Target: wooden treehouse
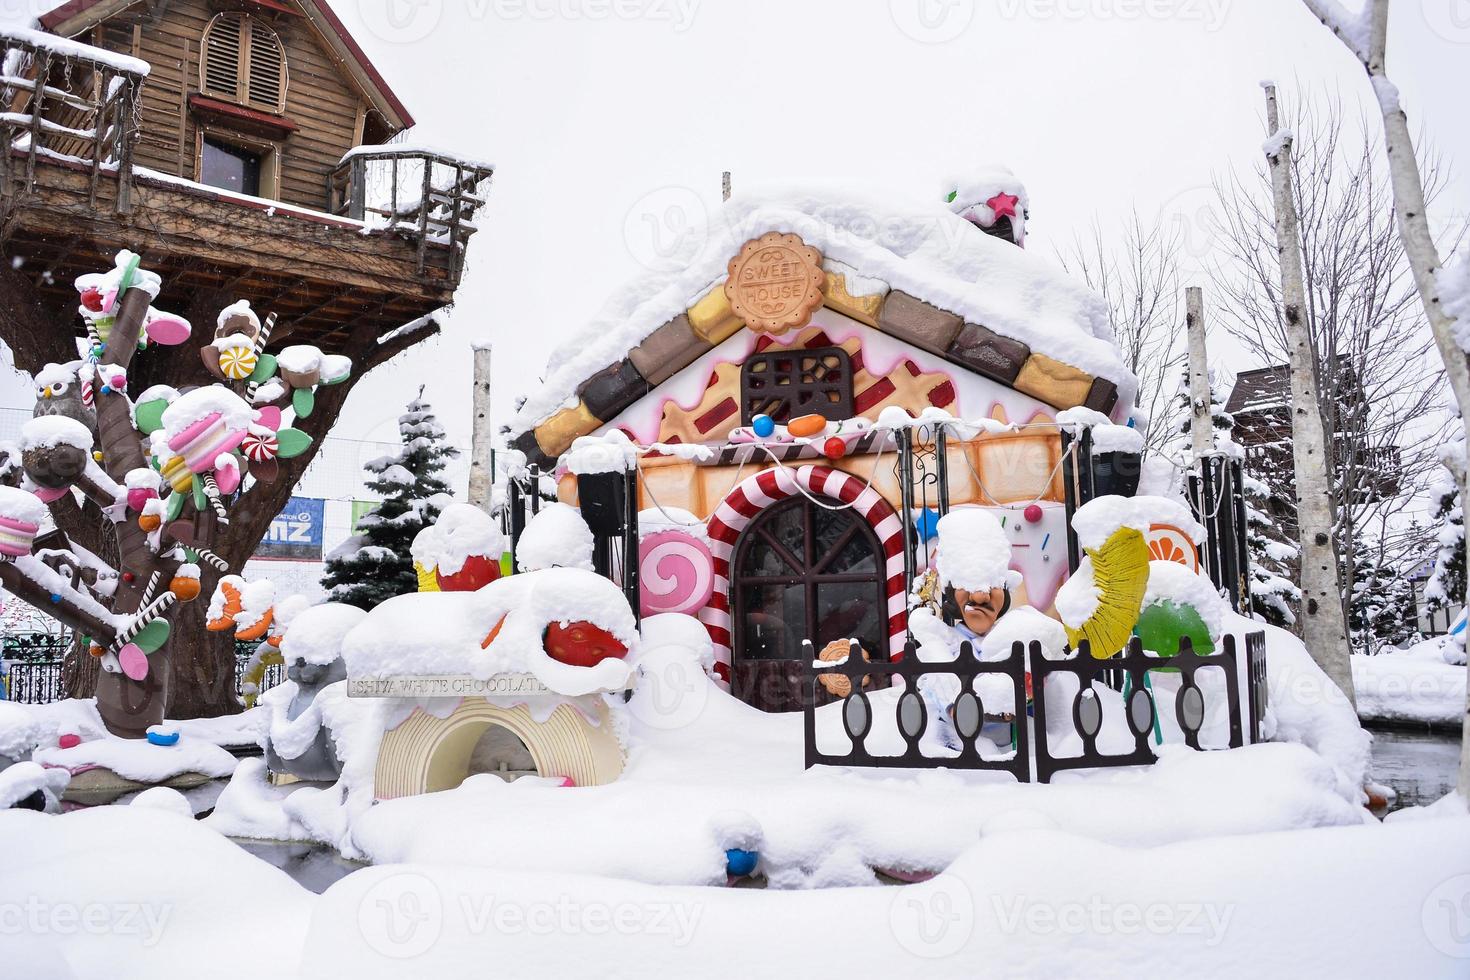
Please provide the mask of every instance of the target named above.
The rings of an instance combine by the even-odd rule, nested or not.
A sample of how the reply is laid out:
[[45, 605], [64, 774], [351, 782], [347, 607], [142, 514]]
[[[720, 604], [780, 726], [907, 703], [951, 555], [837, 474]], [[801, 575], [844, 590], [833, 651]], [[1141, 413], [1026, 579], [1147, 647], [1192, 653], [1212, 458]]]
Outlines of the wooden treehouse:
[[6, 104], [0, 122], [10, 152], [0, 155], [0, 241], [8, 276], [6, 306], [36, 308], [61, 321], [75, 319], [75, 276], [107, 267], [121, 247], [142, 254], [167, 284], [159, 304], [202, 315], [203, 298], [242, 298], [279, 317], [278, 338], [347, 352], [370, 332], [375, 340], [450, 303], [463, 272], [464, 256], [492, 168], [391, 142], [414, 122], [325, 2], [318, 0], [71, 0], [39, 18], [38, 29], [0, 31], [5, 63], [0, 89]]

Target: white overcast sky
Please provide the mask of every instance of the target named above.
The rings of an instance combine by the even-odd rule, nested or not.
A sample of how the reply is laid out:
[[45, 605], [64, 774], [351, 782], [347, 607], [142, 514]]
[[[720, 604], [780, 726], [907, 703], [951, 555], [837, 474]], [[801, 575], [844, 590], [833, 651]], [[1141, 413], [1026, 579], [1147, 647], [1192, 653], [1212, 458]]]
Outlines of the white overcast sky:
[[[497, 422], [508, 419], [516, 396], [537, 383], [551, 347], [571, 336], [654, 251], [653, 227], [719, 201], [721, 170], [732, 170], [737, 187], [779, 182], [824, 182], [911, 194], [935, 194], [943, 176], [991, 161], [1007, 164], [1025, 181], [1032, 199], [1029, 248], [1048, 257], [1096, 219], [1108, 227], [1131, 211], [1180, 215], [1193, 254], [1207, 253], [1211, 176], [1260, 160], [1263, 131], [1260, 80], [1325, 85], [1372, 112], [1363, 71], [1297, 0], [331, 0], [332, 5], [419, 121], [413, 138], [495, 163], [498, 172], [446, 335], [372, 375], [354, 391], [338, 433], [350, 438], [393, 439], [400, 407], [423, 382], [455, 442], [468, 445], [471, 341], [494, 341]], [[1414, 125], [1426, 127], [1455, 170], [1438, 222], [1470, 213], [1470, 128], [1465, 125], [1470, 79], [1470, 0], [1394, 0], [1389, 63]]]

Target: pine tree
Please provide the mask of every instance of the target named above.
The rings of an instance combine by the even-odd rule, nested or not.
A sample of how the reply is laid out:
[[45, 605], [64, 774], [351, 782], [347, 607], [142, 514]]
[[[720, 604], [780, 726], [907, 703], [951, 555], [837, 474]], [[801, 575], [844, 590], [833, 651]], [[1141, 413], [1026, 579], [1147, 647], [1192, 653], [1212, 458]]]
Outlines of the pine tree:
[[1446, 468], [1431, 489], [1434, 500], [1433, 518], [1440, 523], [1436, 533], [1437, 547], [1431, 574], [1425, 589], [1426, 606], [1431, 611], [1443, 611], [1459, 605], [1466, 589], [1466, 555], [1464, 517], [1457, 484]]
[[1244, 483], [1247, 523], [1247, 543], [1251, 566], [1251, 610], [1254, 618], [1287, 629], [1297, 622], [1293, 606], [1300, 600], [1300, 590], [1287, 575], [1299, 557], [1299, 548], [1269, 515], [1271, 491], [1267, 484], [1245, 472]]
[[369, 609], [394, 596], [417, 591], [417, 578], [409, 548], [419, 532], [433, 522], [448, 499], [449, 486], [438, 476], [458, 451], [444, 442], [445, 434], [423, 397], [423, 389], [399, 419], [399, 433], [403, 446], [399, 452], [372, 460], [364, 466], [371, 476], [366, 482], [367, 487], [384, 498], [381, 504], [357, 523], [359, 532], [334, 551], [326, 563], [322, 583], [333, 600]]
[[1419, 638], [1416, 620], [1413, 586], [1401, 569], [1390, 562], [1380, 560], [1370, 543], [1365, 543], [1356, 551], [1360, 556], [1356, 563], [1353, 591], [1348, 604], [1348, 624], [1354, 653], [1376, 653], [1386, 647], [1399, 646]]

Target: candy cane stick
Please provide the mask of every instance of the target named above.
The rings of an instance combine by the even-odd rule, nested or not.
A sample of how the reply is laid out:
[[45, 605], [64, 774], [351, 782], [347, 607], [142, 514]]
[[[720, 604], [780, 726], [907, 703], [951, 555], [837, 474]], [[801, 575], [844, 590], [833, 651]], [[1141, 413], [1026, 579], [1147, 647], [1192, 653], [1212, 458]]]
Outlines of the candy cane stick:
[[145, 607], [151, 602], [154, 597], [155, 591], [161, 575], [161, 570], [155, 569], [152, 573], [142, 596], [140, 603], [140, 607]]
[[119, 633], [112, 647], [112, 652], [116, 652], [129, 643], [152, 622], [157, 619], [175, 602], [177, 597], [171, 592], [166, 592], [138, 612], [131, 624]]
[[203, 480], [206, 495], [217, 515], [219, 523], [226, 525], [230, 523], [226, 509], [222, 502], [219, 488], [212, 474], [205, 474]]
[[[257, 358], [263, 353], [277, 320], [277, 314], [272, 312], [267, 317], [254, 347], [254, 352]], [[253, 404], [254, 397], [261, 383], [252, 381], [247, 387], [247, 400]]]
[[95, 350], [102, 345], [99, 332], [94, 323], [89, 320], [86, 323], [86, 331], [89, 345], [88, 350], [88, 358], [95, 358]]
[[213, 552], [206, 548], [192, 547], [192, 550], [204, 561], [222, 572], [229, 572], [229, 566], [225, 560]]

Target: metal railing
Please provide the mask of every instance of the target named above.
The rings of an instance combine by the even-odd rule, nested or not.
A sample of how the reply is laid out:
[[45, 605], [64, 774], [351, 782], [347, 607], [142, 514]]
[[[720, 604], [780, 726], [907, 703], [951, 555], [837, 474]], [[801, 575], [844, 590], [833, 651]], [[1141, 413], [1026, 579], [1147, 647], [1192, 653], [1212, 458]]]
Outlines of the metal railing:
[[0, 120], [5, 152], [0, 152], [0, 204], [8, 210], [17, 198], [33, 189], [38, 157], [70, 164], [90, 171], [90, 203], [95, 208], [103, 179], [116, 182], [114, 208], [119, 214], [131, 211], [132, 155], [139, 133], [141, 93], [145, 75], [104, 58], [89, 58], [72, 43], [59, 38], [54, 48], [30, 36], [22, 38], [0, 30], [0, 98], [4, 99]]
[[[1157, 759], [1149, 740], [1161, 741], [1159, 711], [1149, 673], [1163, 671], [1178, 673], [1181, 683], [1174, 697], [1174, 715], [1185, 744], [1196, 750], [1210, 749], [1199, 740], [1222, 686], [1199, 684], [1199, 672], [1215, 667], [1222, 672], [1229, 749], [1259, 741], [1269, 699], [1264, 632], [1245, 636], [1246, 690], [1243, 698], [1238, 671], [1240, 653], [1235, 637], [1227, 635], [1218, 653], [1197, 654], [1187, 637], [1180, 639], [1175, 656], [1155, 657], [1144, 652], [1140, 639], [1133, 638], [1124, 652], [1104, 660], [1092, 657], [1085, 641], [1065, 660], [1045, 658], [1040, 642], [1014, 643], [1009, 657], [993, 661], [979, 661], [970, 642], [963, 643], [957, 660], [932, 664], [919, 661], [912, 641], [899, 662], [867, 662], [857, 645], [842, 662], [815, 663], [811, 641], [804, 642], [802, 697], [806, 764], [887, 768], [945, 768], [1009, 771], [1020, 781], [1049, 782], [1057, 772], [1074, 769], [1152, 765]], [[918, 678], [948, 675], [959, 683], [946, 723], [961, 743], [957, 754], [929, 755], [919, 745], [929, 727], [929, 705], [918, 689]], [[816, 712], [820, 704], [815, 685], [823, 679], [844, 678], [841, 713], [843, 728], [851, 744], [847, 752], [822, 751], [817, 742]], [[873, 697], [890, 679], [903, 690], [894, 701], [895, 723], [904, 748], [899, 754], [875, 755], [865, 745], [875, 722]], [[1110, 719], [1096, 691], [1120, 675], [1125, 677], [1121, 709], [1130, 745], [1125, 753], [1099, 750], [1099, 738]], [[1063, 673], [1077, 678], [1064, 735], [1048, 734], [1045, 687]], [[976, 679], [986, 675], [1005, 678], [1012, 693], [1011, 710], [1002, 716], [988, 714], [976, 688]], [[984, 725], [996, 719], [1011, 722], [1012, 751], [986, 757], [978, 750]], [[1058, 740], [1073, 743], [1080, 739], [1081, 753], [1065, 756], [1054, 755]], [[1032, 721], [1026, 719], [1027, 687], [1029, 671]]]
[[413, 237], [418, 245], [418, 274], [425, 271], [430, 244], [447, 248], [450, 278], [457, 281], [462, 272], [465, 249], [470, 238], [478, 229], [473, 220], [485, 201], [485, 186], [494, 173], [491, 168], [433, 152], [388, 146], [358, 151], [345, 160], [326, 178], [329, 212]]
[[[0, 654], [6, 666], [4, 699], [27, 704], [44, 704], [62, 700], [67, 696], [63, 676], [65, 658], [72, 645], [71, 632], [51, 633], [19, 633], [5, 636], [0, 646]], [[258, 643], [236, 643], [233, 673], [233, 690], [242, 697], [243, 676]], [[284, 665], [274, 665], [266, 668], [260, 687], [262, 693], [286, 680]]]

